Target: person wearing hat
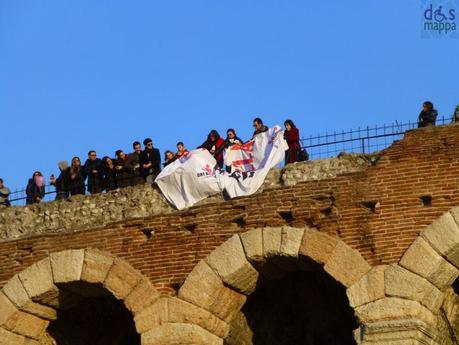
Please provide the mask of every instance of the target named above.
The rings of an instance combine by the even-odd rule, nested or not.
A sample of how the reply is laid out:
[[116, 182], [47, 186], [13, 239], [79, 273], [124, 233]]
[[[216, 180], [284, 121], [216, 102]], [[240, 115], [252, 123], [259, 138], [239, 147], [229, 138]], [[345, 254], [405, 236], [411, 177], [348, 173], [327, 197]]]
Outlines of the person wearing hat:
[[59, 161], [58, 165], [60, 172], [58, 178], [55, 178], [53, 173], [50, 178], [50, 184], [54, 186], [56, 191], [56, 196], [55, 200], [60, 200], [68, 198], [70, 193], [70, 173], [67, 161]]
[[160, 173], [161, 169], [161, 162], [160, 151], [156, 148], [153, 147], [153, 143], [151, 138], [146, 138], [143, 142], [144, 146], [144, 150], [140, 153], [140, 163], [142, 171], [142, 175], [143, 175], [146, 182], [151, 183], [155, 180], [156, 176]]

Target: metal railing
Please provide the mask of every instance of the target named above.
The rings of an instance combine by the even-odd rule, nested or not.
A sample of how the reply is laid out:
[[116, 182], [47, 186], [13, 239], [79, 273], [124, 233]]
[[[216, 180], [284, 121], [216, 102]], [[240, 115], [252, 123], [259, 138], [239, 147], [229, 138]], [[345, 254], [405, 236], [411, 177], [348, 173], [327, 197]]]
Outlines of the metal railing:
[[[388, 125], [377, 126], [346, 130], [339, 132], [320, 134], [300, 139], [301, 146], [308, 151], [310, 160], [315, 159], [320, 159], [335, 156], [342, 152], [351, 153], [372, 153], [386, 148], [392, 144], [394, 140], [401, 139], [406, 132], [417, 128], [417, 122], [409, 122], [405, 123], [400, 123], [396, 122]], [[26, 194], [25, 189], [12, 191], [9, 199], [11, 205], [24, 205], [26, 201]], [[55, 199], [55, 191], [52, 185], [45, 186], [45, 194], [44, 201], [51, 201]], [[442, 118], [437, 118], [436, 125], [443, 125], [451, 123], [451, 118], [440, 117]]]
[[[401, 139], [406, 132], [417, 128], [417, 122], [400, 123], [396, 122], [388, 125], [377, 126], [346, 130], [340, 132], [326, 133], [321, 135], [311, 136], [300, 140], [301, 146], [309, 152], [309, 159], [320, 159], [335, 156], [342, 152], [351, 153], [372, 153], [386, 148], [391, 145], [393, 141]], [[443, 125], [451, 123], [451, 118], [440, 117], [442, 118], [437, 118], [436, 125]]]

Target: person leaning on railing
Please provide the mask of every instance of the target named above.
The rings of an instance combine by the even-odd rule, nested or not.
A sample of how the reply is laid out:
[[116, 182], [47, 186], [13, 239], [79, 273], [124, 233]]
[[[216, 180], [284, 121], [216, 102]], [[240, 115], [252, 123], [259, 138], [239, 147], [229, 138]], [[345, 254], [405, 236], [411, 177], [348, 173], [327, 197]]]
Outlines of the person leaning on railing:
[[32, 177], [28, 181], [26, 189], [26, 196], [27, 194], [26, 203], [27, 205], [36, 203], [40, 203], [43, 199], [45, 194], [45, 181], [43, 176], [40, 171], [35, 171]]
[[5, 188], [3, 179], [0, 178], [0, 208], [10, 206], [9, 200], [8, 199], [10, 192], [9, 188], [6, 187]]
[[423, 109], [419, 115], [418, 120], [418, 128], [429, 126], [435, 126], [436, 120], [438, 113], [434, 108], [433, 102], [427, 101], [423, 103]]
[[58, 165], [60, 172], [58, 178], [55, 178], [53, 173], [50, 178], [50, 184], [54, 186], [56, 191], [56, 196], [55, 200], [62, 200], [68, 198], [70, 193], [70, 173], [67, 161], [59, 161]]

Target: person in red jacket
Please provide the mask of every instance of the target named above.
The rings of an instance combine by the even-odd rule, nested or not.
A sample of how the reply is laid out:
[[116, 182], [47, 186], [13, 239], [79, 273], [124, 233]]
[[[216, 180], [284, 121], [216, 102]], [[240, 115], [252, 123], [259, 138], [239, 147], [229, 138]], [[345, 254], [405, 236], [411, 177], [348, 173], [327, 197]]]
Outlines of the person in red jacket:
[[284, 135], [284, 139], [287, 141], [289, 149], [285, 151], [285, 164], [293, 163], [298, 161], [298, 157], [301, 147], [299, 141], [299, 131], [294, 124], [292, 120], [286, 120], [284, 123], [285, 128]]
[[207, 140], [201, 145], [197, 148], [203, 148], [208, 150], [210, 154], [214, 156], [214, 157], [217, 161], [217, 165], [221, 168], [223, 167], [223, 150], [219, 150], [219, 149], [224, 143], [224, 139], [220, 137], [219, 133], [215, 130], [211, 130], [209, 134], [208, 135]]

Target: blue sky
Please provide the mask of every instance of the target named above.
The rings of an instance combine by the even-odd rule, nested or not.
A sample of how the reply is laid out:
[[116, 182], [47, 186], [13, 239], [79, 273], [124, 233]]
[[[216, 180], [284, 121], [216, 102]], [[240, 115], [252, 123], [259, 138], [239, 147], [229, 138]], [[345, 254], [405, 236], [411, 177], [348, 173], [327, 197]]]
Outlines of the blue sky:
[[0, 111], [2, 123], [0, 176], [11, 189], [23, 187], [35, 169], [42, 171], [47, 179], [52, 172], [57, 173], [57, 162], [78, 155], [85, 161], [88, 149], [96, 149], [99, 156], [112, 155], [119, 148], [130, 153], [132, 141], [151, 137], [162, 153], [167, 149], [175, 149], [175, 143], [182, 139], [190, 149], [199, 145], [213, 127], [222, 134], [232, 126], [244, 140], [252, 133], [252, 119], [260, 115], [268, 125], [281, 124], [290, 117], [304, 136], [328, 131], [401, 121], [416, 120], [423, 101], [432, 100], [442, 115], [449, 116], [459, 102], [458, 87], [459, 39], [447, 38], [421, 39], [421, 19], [424, 0], [372, 0], [350, 1], [259, 0], [131, 1], [109, 0], [1, 0], [0, 5]]

